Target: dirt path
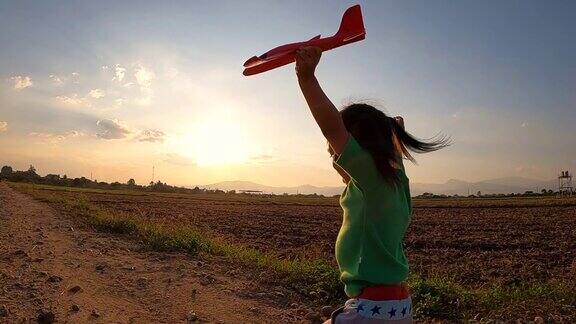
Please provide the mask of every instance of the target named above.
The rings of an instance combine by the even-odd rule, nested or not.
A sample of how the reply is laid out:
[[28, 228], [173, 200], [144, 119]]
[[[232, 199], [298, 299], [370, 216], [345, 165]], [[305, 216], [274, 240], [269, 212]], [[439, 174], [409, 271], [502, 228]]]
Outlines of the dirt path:
[[48, 206], [12, 189], [0, 182], [0, 323], [27, 322], [36, 320], [43, 309], [48, 320], [52, 313], [58, 322], [145, 323], [173, 323], [193, 321], [196, 315], [199, 322], [233, 323], [284, 323], [301, 321], [308, 310], [290, 298], [268, 298], [266, 288], [258, 288], [248, 279], [236, 279], [225, 263], [220, 264], [217, 258], [194, 259], [184, 254], [168, 254], [148, 251], [133, 241], [109, 234], [95, 232], [80, 222], [57, 213]]

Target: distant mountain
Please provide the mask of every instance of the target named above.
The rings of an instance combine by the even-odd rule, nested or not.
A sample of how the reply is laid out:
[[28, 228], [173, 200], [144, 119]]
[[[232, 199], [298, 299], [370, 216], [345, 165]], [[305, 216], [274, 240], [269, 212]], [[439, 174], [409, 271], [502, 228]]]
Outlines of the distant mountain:
[[283, 187], [269, 186], [247, 181], [226, 181], [217, 183], [201, 186], [201, 188], [212, 189], [218, 189], [226, 191], [233, 190], [239, 191], [244, 190], [252, 190], [261, 191], [265, 193], [282, 194], [286, 193], [289, 194], [311, 194], [316, 193], [322, 195], [329, 196], [338, 195], [342, 193], [344, 186], [340, 187], [320, 187], [309, 185], [304, 185], [289, 187]]
[[526, 191], [540, 191], [543, 189], [551, 189], [555, 190], [557, 185], [554, 180], [545, 181], [518, 177], [507, 177], [487, 180], [476, 182], [469, 182], [452, 179], [442, 184], [411, 183], [411, 194], [415, 196], [427, 192], [437, 194], [443, 194], [452, 195], [456, 194], [461, 195], [475, 194], [479, 191], [483, 194], [496, 194], [523, 193]]
[[[543, 189], [549, 189], [556, 190], [557, 184], [555, 180], [546, 181], [519, 177], [506, 177], [474, 182], [469, 182], [455, 179], [451, 179], [443, 183], [420, 183], [414, 182], [410, 184], [411, 194], [416, 196], [426, 192], [437, 194], [458, 195], [476, 194], [479, 190], [482, 194], [494, 194], [523, 193], [526, 191], [539, 191]], [[256, 190], [266, 193], [281, 194], [285, 193], [292, 194], [311, 194], [315, 193], [327, 196], [339, 195], [343, 192], [344, 186], [336, 187], [320, 187], [309, 185], [305, 185], [289, 187], [281, 187], [269, 186], [247, 181], [225, 181], [199, 187], [212, 189], [231, 190]]]

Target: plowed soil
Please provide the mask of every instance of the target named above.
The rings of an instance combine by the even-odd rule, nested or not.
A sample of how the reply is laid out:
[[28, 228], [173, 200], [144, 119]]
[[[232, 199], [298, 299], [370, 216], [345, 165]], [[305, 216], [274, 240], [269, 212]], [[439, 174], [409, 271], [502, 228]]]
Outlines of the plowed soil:
[[[576, 280], [576, 206], [570, 204], [533, 206], [520, 202], [516, 208], [512, 199], [500, 204], [476, 205], [450, 203], [450, 207], [415, 207], [411, 225], [406, 237], [407, 254], [413, 271], [425, 275], [447, 275], [457, 282], [472, 288], [492, 284], [515, 285], [522, 283], [555, 281], [572, 282]], [[91, 192], [69, 192], [61, 194], [83, 197], [101, 207], [129, 212], [168, 226], [190, 224], [217, 236], [284, 257], [320, 257], [334, 263], [333, 247], [341, 221], [341, 211], [336, 199], [323, 198], [300, 200], [254, 198], [222, 195], [120, 194]]]

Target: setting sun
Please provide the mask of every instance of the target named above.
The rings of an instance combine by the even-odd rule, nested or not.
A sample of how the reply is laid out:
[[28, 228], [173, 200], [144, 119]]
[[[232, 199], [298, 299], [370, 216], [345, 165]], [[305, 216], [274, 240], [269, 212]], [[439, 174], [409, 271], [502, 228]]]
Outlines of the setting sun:
[[179, 152], [179, 154], [194, 161], [198, 166], [214, 166], [238, 164], [248, 161], [250, 157], [256, 153], [253, 142], [248, 140], [248, 130], [243, 127], [241, 120], [233, 121], [231, 114], [217, 113], [195, 123], [189, 132], [177, 137], [167, 145], [174, 146], [174, 151]]

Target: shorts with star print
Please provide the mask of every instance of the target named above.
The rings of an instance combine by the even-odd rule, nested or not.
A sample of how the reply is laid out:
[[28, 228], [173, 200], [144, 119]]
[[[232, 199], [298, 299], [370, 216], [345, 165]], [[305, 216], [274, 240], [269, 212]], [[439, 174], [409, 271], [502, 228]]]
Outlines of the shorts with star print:
[[349, 299], [345, 304], [345, 306], [335, 311], [332, 316], [332, 319], [326, 321], [324, 324], [355, 324], [388, 323], [412, 323], [411, 302], [410, 297], [402, 300], [388, 301], [374, 301], [362, 299]]
[[331, 319], [323, 324], [351, 324], [388, 323], [412, 323], [412, 303], [407, 285], [401, 283], [400, 285], [378, 286], [366, 287], [359, 296], [346, 301], [345, 305], [337, 310], [332, 314]]

